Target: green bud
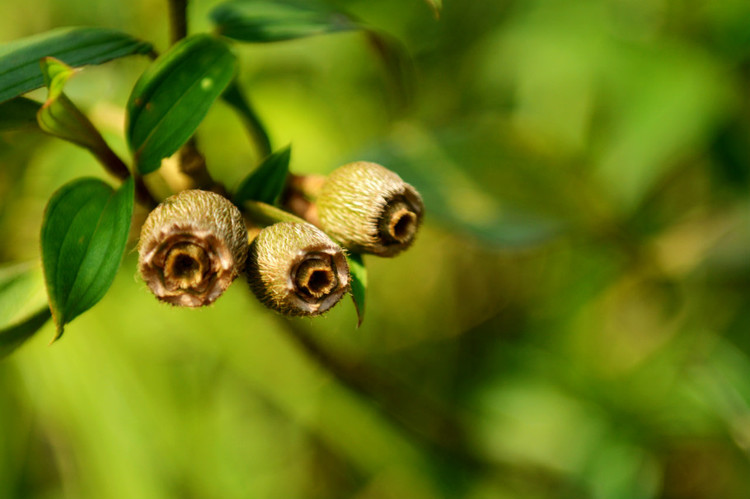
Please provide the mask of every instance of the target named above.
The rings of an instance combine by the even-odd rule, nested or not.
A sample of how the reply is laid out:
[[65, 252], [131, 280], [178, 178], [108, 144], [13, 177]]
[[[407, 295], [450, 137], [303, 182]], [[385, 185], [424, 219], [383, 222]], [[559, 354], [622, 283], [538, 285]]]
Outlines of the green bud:
[[424, 207], [420, 194], [396, 174], [380, 165], [368, 162], [356, 162], [340, 167], [330, 174], [321, 189], [317, 202], [317, 216], [322, 229], [346, 248], [359, 253], [370, 253], [385, 257], [392, 257], [409, 247], [413, 242], [423, 217]]
[[221, 195], [202, 190], [185, 190], [165, 200], [150, 213], [142, 228], [139, 244], [139, 269], [141, 276], [158, 299], [178, 306], [197, 307], [213, 303], [243, 270], [247, 255], [247, 233], [243, 218], [238, 208]]
[[293, 222], [280, 222], [263, 229], [250, 246], [247, 269], [248, 281], [253, 292], [265, 306], [284, 314], [295, 316], [314, 316], [322, 314], [334, 306], [349, 289], [349, 270], [343, 250], [321, 231], [310, 224]]

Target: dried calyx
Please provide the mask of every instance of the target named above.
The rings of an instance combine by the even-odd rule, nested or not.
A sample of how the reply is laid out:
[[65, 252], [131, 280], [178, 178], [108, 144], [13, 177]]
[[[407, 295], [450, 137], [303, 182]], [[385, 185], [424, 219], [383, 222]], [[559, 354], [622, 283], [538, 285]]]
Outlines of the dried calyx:
[[206, 305], [214, 302], [243, 270], [247, 254], [247, 233], [241, 213], [229, 200], [215, 193], [197, 190], [185, 190], [167, 199], [151, 212], [142, 228], [139, 246], [139, 271], [151, 290], [160, 300], [176, 305], [194, 307]]
[[331, 173], [323, 186], [317, 199], [317, 215], [319, 226], [333, 238], [352, 251], [391, 257], [408, 248], [413, 242], [423, 217], [424, 206], [420, 195], [412, 186], [404, 182], [398, 175], [378, 164], [367, 162], [355, 162], [341, 167]]
[[280, 222], [263, 229], [251, 244], [248, 258], [247, 271], [248, 280], [255, 295], [268, 307], [287, 315], [317, 316], [323, 313], [335, 305], [349, 289], [349, 270], [343, 250], [320, 230], [307, 223]]

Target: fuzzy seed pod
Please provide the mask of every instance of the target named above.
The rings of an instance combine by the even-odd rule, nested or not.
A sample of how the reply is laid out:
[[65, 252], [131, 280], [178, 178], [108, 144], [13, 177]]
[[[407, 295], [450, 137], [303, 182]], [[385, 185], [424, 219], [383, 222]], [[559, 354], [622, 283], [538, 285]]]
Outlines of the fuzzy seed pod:
[[385, 257], [392, 257], [409, 247], [412, 243], [423, 218], [424, 206], [420, 195], [412, 186], [404, 182], [398, 175], [378, 164], [367, 162], [355, 162], [340, 167], [332, 172], [321, 189], [317, 202], [317, 213], [320, 226], [324, 231], [348, 249], [356, 252], [369, 253]]
[[334, 306], [349, 289], [349, 269], [343, 250], [318, 228], [306, 223], [280, 222], [263, 229], [250, 246], [247, 269], [248, 280], [251, 288], [260, 301], [270, 308], [286, 315], [299, 316], [314, 316], [322, 314]]
[[197, 307], [213, 303], [243, 270], [247, 255], [247, 231], [240, 211], [226, 198], [212, 192], [197, 190], [185, 190], [165, 200], [151, 212], [142, 227], [139, 244], [139, 269], [141, 276], [158, 299], [179, 306]]

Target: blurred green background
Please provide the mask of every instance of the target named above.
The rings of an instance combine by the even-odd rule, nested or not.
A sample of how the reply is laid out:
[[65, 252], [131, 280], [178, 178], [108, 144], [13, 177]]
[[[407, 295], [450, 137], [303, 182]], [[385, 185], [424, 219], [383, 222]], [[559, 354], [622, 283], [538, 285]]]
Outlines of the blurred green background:
[[[333, 3], [402, 41], [413, 60], [411, 104], [406, 108], [362, 34], [345, 33], [267, 45], [235, 45], [242, 62], [241, 80], [278, 147], [292, 143], [292, 171], [323, 174], [353, 159], [380, 161], [420, 189], [427, 205], [427, 220], [414, 247], [394, 260], [369, 259], [368, 316], [359, 330], [349, 301], [319, 320], [287, 320], [262, 309], [240, 280], [209, 309], [183, 310], [159, 304], [136, 275], [136, 253], [129, 251], [112, 289], [98, 305], [68, 326], [64, 338], [50, 347], [50, 325], [0, 364], [0, 498], [196, 498], [467, 498], [747, 498], [750, 494], [750, 6], [745, 0], [521, 0], [447, 1], [439, 21], [420, 0], [339, 1]], [[82, 175], [106, 177], [91, 155], [36, 131], [0, 133], [0, 263], [38, 259], [38, 233], [46, 200], [62, 183]], [[166, 49], [168, 36], [166, 1], [23, 0], [0, 5], [0, 42], [67, 25], [95, 25], [122, 29]], [[124, 102], [148, 59], [132, 57], [85, 69], [68, 84], [68, 95], [90, 115], [115, 150], [127, 156], [122, 134]], [[239, 119], [219, 101], [198, 132], [212, 174], [232, 188], [259, 162]], [[191, 32], [210, 30], [207, 14], [217, 1], [195, 0], [190, 6]]]

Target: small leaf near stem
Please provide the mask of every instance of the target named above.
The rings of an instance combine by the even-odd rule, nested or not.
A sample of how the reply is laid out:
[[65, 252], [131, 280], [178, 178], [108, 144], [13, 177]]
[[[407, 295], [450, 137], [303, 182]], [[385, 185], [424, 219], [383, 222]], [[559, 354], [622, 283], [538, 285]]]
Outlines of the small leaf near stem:
[[351, 280], [351, 287], [350, 291], [354, 303], [358, 318], [358, 322], [357, 327], [360, 327], [364, 319], [365, 309], [365, 302], [367, 282], [367, 271], [361, 254], [357, 253], [350, 253], [347, 257]]
[[234, 198], [235, 203], [240, 204], [248, 200], [260, 201], [274, 206], [278, 201], [284, 189], [289, 170], [289, 165], [291, 153], [291, 146], [286, 147], [267, 156], [258, 167], [241, 182], [235, 193]]
[[[36, 115], [36, 119], [40, 128], [47, 133], [80, 146], [90, 151], [111, 175], [123, 181], [131, 176], [130, 171], [123, 161], [114, 153], [98, 131], [90, 121], [65, 94], [63, 90], [66, 83], [75, 73], [79, 71], [52, 57], [45, 57], [40, 62], [45, 84], [48, 88], [48, 97], [44, 105], [39, 108]], [[138, 201], [145, 206], [150, 207], [156, 205], [155, 201], [140, 177], [135, 180], [135, 188]]]
[[52, 57], [45, 57], [40, 62], [42, 71], [48, 91], [48, 98], [37, 114], [37, 119], [41, 129], [49, 134], [76, 144], [87, 149], [94, 154], [110, 173], [120, 179], [127, 178], [130, 174], [128, 168], [111, 150], [97, 130], [84, 114], [77, 108], [63, 92], [64, 85], [76, 73], [75, 69]]

